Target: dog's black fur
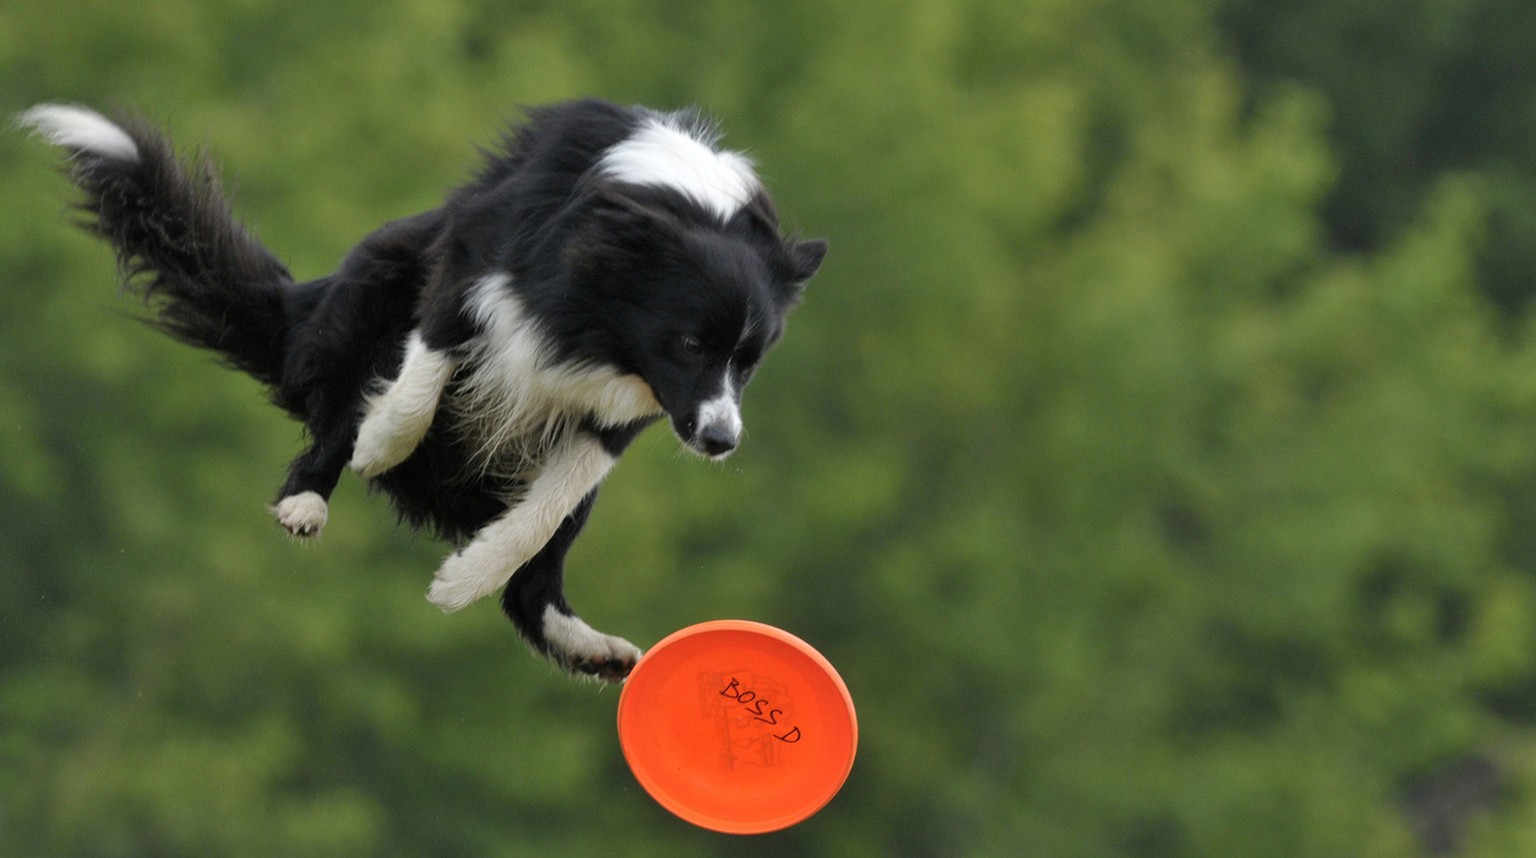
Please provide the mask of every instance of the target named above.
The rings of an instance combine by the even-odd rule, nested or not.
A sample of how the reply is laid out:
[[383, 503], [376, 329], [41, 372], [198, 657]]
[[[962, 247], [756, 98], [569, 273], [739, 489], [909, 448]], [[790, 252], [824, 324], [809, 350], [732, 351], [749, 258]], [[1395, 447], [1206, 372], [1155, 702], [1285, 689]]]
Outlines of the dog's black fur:
[[[453, 192], [442, 207], [385, 225], [356, 245], [332, 275], [301, 283], [233, 218], [206, 157], [185, 165], [162, 134], [135, 117], [112, 121], [79, 107], [40, 106], [18, 120], [71, 153], [70, 170], [91, 228], [114, 246], [127, 285], [147, 296], [159, 327], [183, 341], [212, 351], [267, 386], [275, 403], [306, 426], [312, 442], [291, 464], [274, 510], [294, 536], [313, 536], [325, 522], [327, 500], [349, 461], [390, 497], [403, 519], [463, 546], [440, 570], [432, 599], [447, 610], [463, 606], [494, 580], [507, 580], [502, 607], [532, 646], [571, 672], [617, 681], [626, 676], [640, 652], [623, 640], [596, 633], [575, 617], [563, 595], [563, 558], [588, 516], [601, 474], [643, 428], [665, 415], [688, 448], [715, 459], [729, 453], [739, 439], [739, 394], [825, 253], [826, 243], [784, 237], [768, 197], [741, 158], [716, 148], [714, 131], [695, 114], [665, 114], [585, 99], [531, 110], [468, 184]], [[410, 404], [433, 409], [416, 431], [399, 428]], [[442, 394], [405, 389], [437, 372]], [[620, 151], [640, 157], [639, 166], [618, 164]], [[379, 439], [395, 444], [393, 453], [379, 453]]]

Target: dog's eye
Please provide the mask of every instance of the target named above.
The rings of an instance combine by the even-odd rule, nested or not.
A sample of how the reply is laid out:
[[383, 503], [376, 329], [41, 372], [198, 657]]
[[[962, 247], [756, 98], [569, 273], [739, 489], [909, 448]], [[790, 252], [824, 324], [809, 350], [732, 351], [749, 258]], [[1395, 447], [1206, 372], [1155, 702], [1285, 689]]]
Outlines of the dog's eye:
[[737, 351], [732, 360], [732, 365], [739, 381], [743, 384], [752, 377], [762, 357], [762, 351], [752, 345], [744, 344]]
[[680, 341], [680, 348], [683, 354], [692, 357], [697, 357], [703, 353], [703, 344], [698, 338], [690, 335], [684, 335]]

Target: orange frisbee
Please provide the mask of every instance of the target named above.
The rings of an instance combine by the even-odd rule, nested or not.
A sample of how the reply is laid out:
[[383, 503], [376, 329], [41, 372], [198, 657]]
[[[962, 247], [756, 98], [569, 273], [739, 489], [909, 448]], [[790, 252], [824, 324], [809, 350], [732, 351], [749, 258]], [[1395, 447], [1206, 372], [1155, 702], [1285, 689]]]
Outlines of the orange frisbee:
[[715, 831], [737, 834], [767, 833], [799, 823], [825, 806], [843, 785], [851, 769], [857, 745], [857, 721], [850, 693], [832, 665], [810, 645], [782, 629], [752, 621], [718, 620], [691, 626], [665, 637], [638, 661], [624, 684], [618, 707], [618, 732], [623, 753], [638, 782], [660, 804], [684, 820]]

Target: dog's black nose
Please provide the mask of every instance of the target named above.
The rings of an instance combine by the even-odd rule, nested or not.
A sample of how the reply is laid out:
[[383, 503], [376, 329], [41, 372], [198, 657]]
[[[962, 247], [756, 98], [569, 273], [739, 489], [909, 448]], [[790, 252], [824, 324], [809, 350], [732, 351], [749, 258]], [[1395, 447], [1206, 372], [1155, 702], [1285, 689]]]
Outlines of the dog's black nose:
[[729, 426], [716, 423], [706, 425], [698, 435], [698, 446], [705, 454], [711, 457], [718, 457], [729, 453], [734, 450], [738, 442], [738, 433], [731, 430]]

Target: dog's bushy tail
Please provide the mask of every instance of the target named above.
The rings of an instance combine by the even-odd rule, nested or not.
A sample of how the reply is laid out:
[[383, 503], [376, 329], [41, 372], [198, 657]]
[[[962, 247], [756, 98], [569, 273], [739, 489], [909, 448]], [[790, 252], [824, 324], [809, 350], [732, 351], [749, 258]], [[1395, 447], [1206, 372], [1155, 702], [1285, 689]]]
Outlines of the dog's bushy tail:
[[281, 372], [282, 341], [286, 327], [284, 292], [293, 281], [287, 269], [244, 229], [229, 210], [211, 162], [204, 155], [183, 164], [166, 138], [140, 119], [116, 122], [83, 107], [45, 103], [18, 115], [16, 123], [70, 152], [70, 176], [85, 195], [77, 207], [88, 216], [83, 226], [109, 241], [115, 249], [125, 286], [142, 294], [155, 310], [154, 324], [181, 341], [219, 353], [226, 362], [268, 384], [275, 384]]

